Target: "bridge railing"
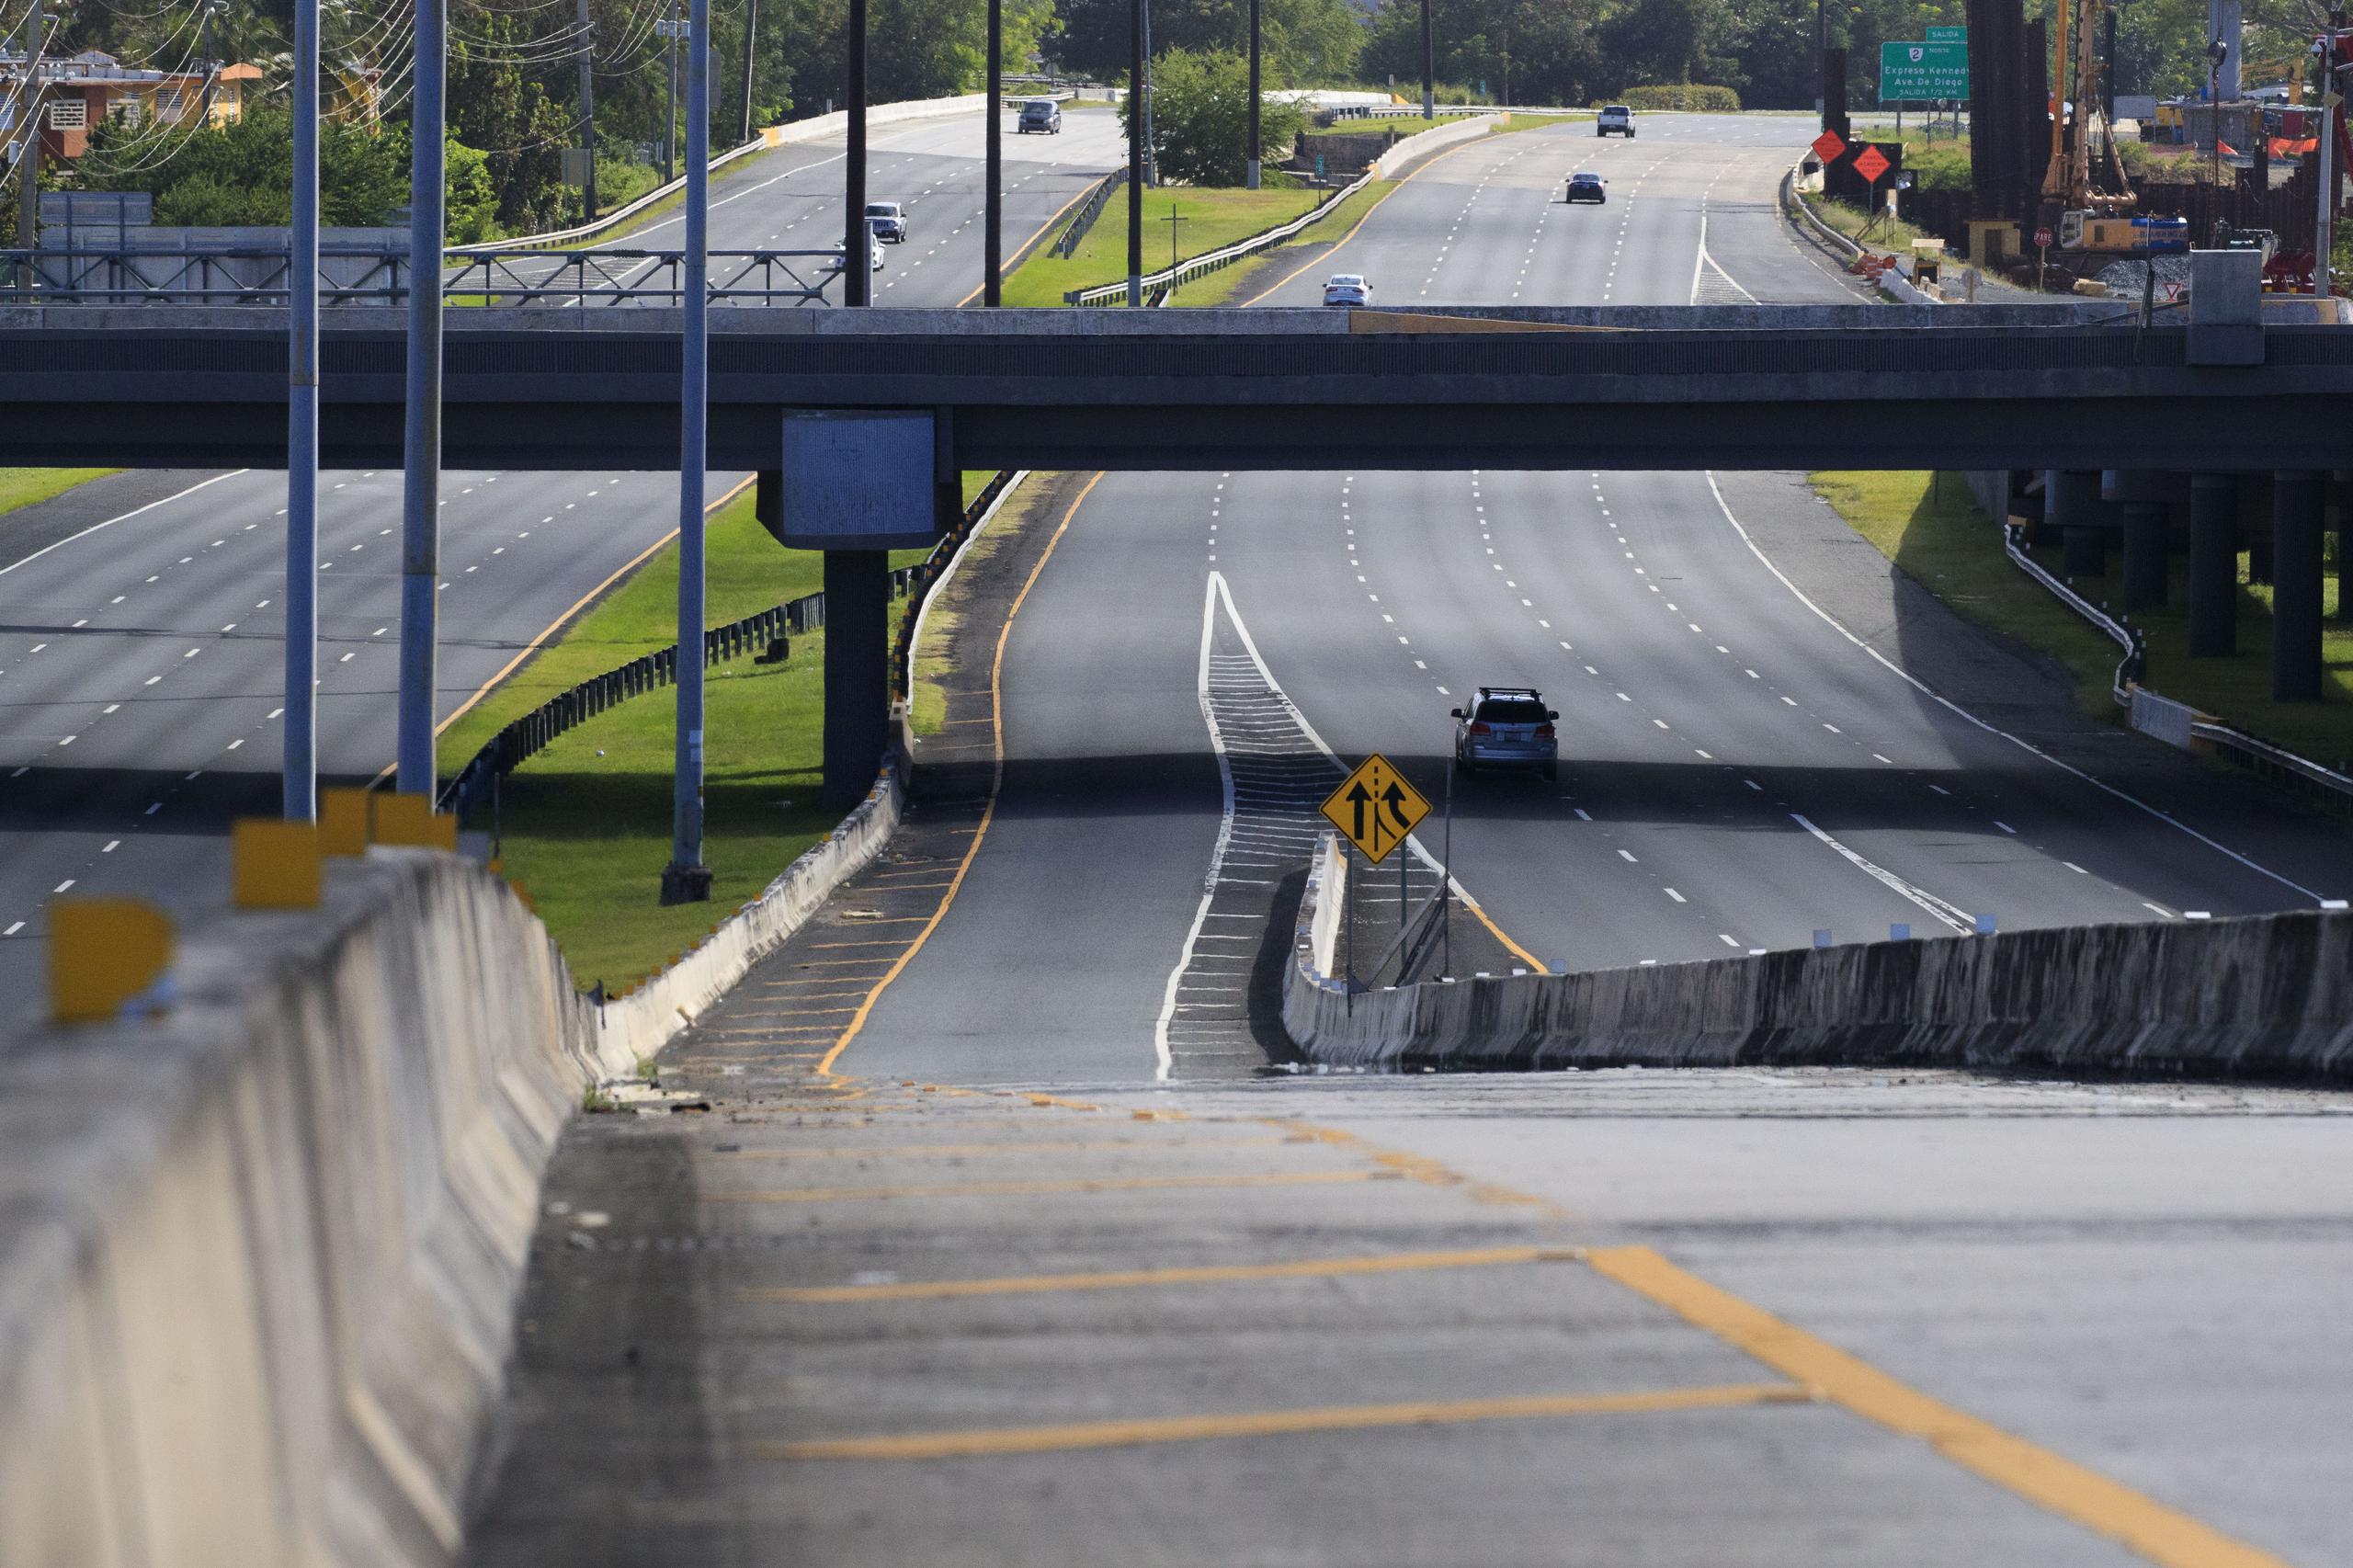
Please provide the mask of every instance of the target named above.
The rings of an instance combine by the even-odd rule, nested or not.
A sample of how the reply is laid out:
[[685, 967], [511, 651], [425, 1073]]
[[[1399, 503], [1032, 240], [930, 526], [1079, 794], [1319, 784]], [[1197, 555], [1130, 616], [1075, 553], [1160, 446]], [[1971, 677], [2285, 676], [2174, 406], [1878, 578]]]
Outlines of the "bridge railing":
[[[283, 308], [287, 301], [291, 256], [285, 250], [237, 249], [192, 252], [65, 248], [0, 251], [0, 303], [21, 305], [245, 305]], [[445, 299], [483, 305], [675, 305], [684, 301], [684, 250], [615, 248], [555, 252], [519, 247], [455, 254], [442, 282]], [[841, 271], [840, 252], [765, 249], [710, 251], [708, 299], [722, 304], [825, 304], [825, 290]], [[322, 302], [330, 305], [399, 305], [407, 301], [412, 278], [405, 251], [336, 246], [323, 250], [319, 270]]]

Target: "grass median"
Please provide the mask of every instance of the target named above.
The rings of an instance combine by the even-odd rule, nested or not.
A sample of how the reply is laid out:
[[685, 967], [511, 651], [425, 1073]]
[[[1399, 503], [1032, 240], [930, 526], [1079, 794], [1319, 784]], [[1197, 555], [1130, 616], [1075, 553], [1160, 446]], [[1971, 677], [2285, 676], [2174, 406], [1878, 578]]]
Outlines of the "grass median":
[[[661, 872], [670, 857], [675, 698], [669, 687], [639, 697], [577, 726], [506, 778], [500, 792], [498, 821], [504, 873], [529, 893], [580, 982], [617, 987], [662, 968], [831, 831], [840, 816], [821, 805], [823, 632], [795, 636], [787, 663], [762, 666], [747, 656], [710, 668], [706, 684], [705, 859], [715, 874], [711, 903], [663, 908], [657, 899]], [[440, 738], [445, 774], [453, 774], [505, 724], [577, 683], [674, 642], [678, 557], [674, 541], [658, 548], [567, 630], [467, 710]], [[815, 552], [782, 550], [755, 518], [748, 489], [713, 514], [705, 537], [708, 620], [716, 626], [820, 588], [823, 559]], [[899, 551], [893, 564], [921, 558], [922, 551]]]
[[[1143, 208], [1145, 267], [1148, 272], [1170, 266], [1172, 255], [1188, 258], [1212, 252], [1290, 222], [1315, 209], [1316, 192], [1302, 188], [1238, 189], [1162, 186], [1147, 191]], [[1067, 292], [1121, 281], [1127, 273], [1128, 195], [1124, 187], [1110, 199], [1075, 252], [1067, 259], [1043, 245], [1004, 281], [1003, 299], [1007, 307], [1063, 306]]]
[[[2115, 722], [2121, 716], [2109, 693], [2120, 649], [2007, 561], [1998, 528], [1975, 504], [1962, 474], [1914, 472], [1821, 472], [1811, 475], [1815, 487], [1845, 519], [1898, 566], [1965, 618], [2055, 657], [2075, 675], [2077, 700], [2086, 713]], [[2186, 562], [2176, 554], [2168, 605], [2133, 617], [2149, 639], [2148, 687], [2333, 767], [2353, 766], [2353, 627], [2338, 619], [2335, 574], [2325, 586], [2325, 694], [2322, 703], [2279, 703], [2270, 698], [2271, 588], [2247, 583], [2247, 561], [2241, 557], [2236, 655], [2224, 659], [2188, 658]], [[2120, 551], [2109, 551], [2110, 576], [2076, 578], [2073, 586], [2095, 604], [2120, 602]], [[2037, 553], [2044, 568], [2063, 575], [2057, 550]]]
[[105, 468], [0, 468], [0, 516], [51, 499], [85, 483], [119, 472]]

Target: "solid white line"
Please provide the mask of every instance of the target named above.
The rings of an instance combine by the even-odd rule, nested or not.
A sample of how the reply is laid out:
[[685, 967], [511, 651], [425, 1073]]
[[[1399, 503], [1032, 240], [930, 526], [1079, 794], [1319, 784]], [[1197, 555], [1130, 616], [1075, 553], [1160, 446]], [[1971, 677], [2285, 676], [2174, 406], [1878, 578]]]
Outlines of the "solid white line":
[[178, 492], [76, 532], [28, 554], [5, 567], [0, 567], [1, 576], [53, 551], [85, 537], [179, 499], [223, 480], [239, 476], [250, 471], [240, 469], [213, 476]]
[[1792, 812], [1790, 820], [1856, 867], [1923, 909], [1959, 934], [1968, 935], [1975, 928], [1973, 916], [1872, 862], [1821, 829], [1803, 815]]
[[1205, 584], [1201, 639], [1197, 671], [1197, 700], [1219, 768], [1222, 799], [1221, 821], [1205, 880], [1202, 896], [1165, 988], [1163, 1006], [1154, 1026], [1155, 1081], [1165, 1081], [1171, 1076], [1173, 1055], [1167, 1032], [1176, 1009], [1180, 983], [1191, 962], [1221, 878], [1233, 831], [1236, 808], [1236, 790], [1233, 767], [1211, 696], [1211, 658], [1219, 594], [1223, 585], [1222, 576], [1212, 569]]
[[2318, 903], [2320, 896], [2313, 891], [2223, 845], [2172, 815], [1990, 723], [1939, 693], [1857, 636], [1792, 583], [1761, 550], [1723, 499], [1711, 471], [1706, 479], [1722, 512], [1756, 559], [1804, 606], [1849, 642], [1911, 687], [1977, 729], [2012, 743], [2026, 752], [2131, 805], [2235, 862]]

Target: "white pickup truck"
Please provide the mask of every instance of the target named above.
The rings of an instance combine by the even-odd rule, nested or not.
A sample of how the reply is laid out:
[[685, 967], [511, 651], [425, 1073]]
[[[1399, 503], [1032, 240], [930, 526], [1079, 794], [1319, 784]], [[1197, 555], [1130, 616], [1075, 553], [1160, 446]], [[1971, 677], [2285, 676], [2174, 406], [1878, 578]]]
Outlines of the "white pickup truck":
[[1600, 109], [1597, 119], [1597, 137], [1605, 137], [1614, 133], [1632, 139], [1636, 134], [1631, 108], [1624, 105], [1612, 105]]

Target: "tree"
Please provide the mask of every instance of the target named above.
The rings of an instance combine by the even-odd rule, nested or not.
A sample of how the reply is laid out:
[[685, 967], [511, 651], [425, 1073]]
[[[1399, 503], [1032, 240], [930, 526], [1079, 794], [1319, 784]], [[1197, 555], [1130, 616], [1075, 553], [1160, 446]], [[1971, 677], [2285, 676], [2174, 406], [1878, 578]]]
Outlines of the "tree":
[[[281, 109], [259, 109], [225, 127], [188, 134], [169, 158], [149, 164], [151, 145], [114, 120], [97, 129], [78, 171], [88, 188], [153, 192], [157, 222], [176, 225], [286, 226], [291, 220], [292, 131], [290, 114]], [[408, 174], [404, 138], [378, 136], [354, 125], [327, 121], [320, 130], [322, 223], [332, 226], [379, 226], [408, 199]]]
[[[1248, 91], [1246, 57], [1235, 51], [1194, 51], [1173, 49], [1154, 58], [1152, 73], [1152, 135], [1156, 165], [1164, 180], [1206, 187], [1237, 187], [1244, 183], [1252, 151], [1248, 146]], [[1303, 113], [1289, 103], [1270, 99], [1261, 108], [1261, 146], [1288, 151], [1304, 122]]]
[[[1353, 79], [1366, 36], [1357, 10], [1346, 0], [1263, 0], [1261, 21], [1262, 64], [1266, 84], [1273, 86], [1324, 85]], [[1124, 79], [1130, 62], [1131, 0], [1062, 0], [1060, 36], [1052, 41], [1052, 53], [1065, 70], [1101, 79]], [[1245, 51], [1248, 43], [1247, 0], [1155, 0], [1150, 17], [1154, 55], [1163, 51]]]

